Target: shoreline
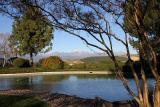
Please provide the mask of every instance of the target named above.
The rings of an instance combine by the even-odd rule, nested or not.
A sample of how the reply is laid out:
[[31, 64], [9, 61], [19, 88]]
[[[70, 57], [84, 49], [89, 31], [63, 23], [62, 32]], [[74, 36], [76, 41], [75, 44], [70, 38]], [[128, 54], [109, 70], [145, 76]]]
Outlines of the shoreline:
[[47, 103], [49, 106], [50, 107], [139, 107], [135, 101], [133, 100], [117, 101], [113, 101], [113, 102], [102, 99], [100, 97], [96, 97], [92, 99], [85, 98], [81, 98], [77, 96], [64, 94], [58, 93], [39, 92], [34, 91], [30, 90], [3, 90], [5, 91], [0, 91], [0, 95], [5, 95], [3, 96], [7, 95], [23, 97], [24, 96], [32, 96], [34, 98]]
[[27, 76], [38, 76], [53, 75], [85, 75], [83, 74], [91, 75], [95, 74], [96, 75], [110, 75], [115, 73], [108, 71], [55, 71], [53, 72], [40, 72], [26, 73], [16, 73], [4, 74], [0, 74], [0, 77], [17, 77], [24, 76], [22, 77]]

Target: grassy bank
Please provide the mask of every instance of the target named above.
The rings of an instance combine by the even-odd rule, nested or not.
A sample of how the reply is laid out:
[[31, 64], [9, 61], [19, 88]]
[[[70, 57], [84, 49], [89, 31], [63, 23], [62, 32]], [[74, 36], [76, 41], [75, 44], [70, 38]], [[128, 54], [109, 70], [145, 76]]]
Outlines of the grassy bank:
[[47, 105], [48, 104], [32, 97], [21, 96], [11, 95], [0, 95], [0, 106], [3, 107], [50, 107]]
[[40, 67], [36, 67], [22, 68], [15, 68], [11, 67], [13, 68], [0, 68], [0, 74], [7, 74], [22, 73], [30, 73], [45, 72], [60, 72], [64, 71], [62, 72], [66, 71], [64, 72], [71, 71], [76, 71], [74, 72], [78, 71], [76, 72], [83, 71], [104, 71], [105, 72], [109, 70], [95, 69], [59, 69], [55, 70], [42, 68]]
[[51, 70], [43, 69], [45, 68], [35, 67], [24, 68], [20, 68], [8, 67], [10, 68], [4, 67], [6, 68], [0, 68], [0, 74], [4, 74], [17, 73], [26, 73], [39, 72], [51, 72]]
[[[36, 63], [34, 63], [33, 67], [30, 66], [26, 67], [28, 66], [16, 66], [20, 64], [21, 65], [21, 63], [19, 62], [15, 64], [10, 64], [5, 66], [5, 68], [4, 69], [1, 65], [0, 70], [0, 74], [5, 74], [22, 73], [28, 73], [45, 72], [64, 71], [105, 71], [103, 72], [108, 71], [113, 71], [114, 69], [114, 65], [112, 61], [107, 57], [106, 56], [104, 57], [90, 57], [79, 60], [67, 61], [63, 63], [63, 67], [59, 68], [53, 68], [54, 64], [53, 62], [55, 61], [50, 62], [51, 65], [47, 65], [50, 67], [43, 66], [48, 64], [48, 62], [47, 62], [43, 64], [42, 65], [41, 61]], [[118, 57], [118, 62], [120, 66], [123, 66], [125, 61], [126, 61], [126, 58], [120, 57]]]
[[[25, 68], [9, 67], [0, 67], [0, 74], [4, 74], [19, 73], [29, 73], [44, 72], [52, 72], [57, 71], [61, 72], [62, 71], [67, 71], [65, 72], [70, 71], [105, 71], [103, 72], [109, 71], [113, 72], [114, 68], [113, 64], [110, 62], [91, 62], [93, 63], [82, 64], [78, 64], [71, 66], [67, 65], [66, 67], [65, 65], [63, 69], [52, 69], [41, 67], [25, 67], [27, 68], [23, 67]], [[123, 64], [124, 63], [120, 63], [121, 67]]]

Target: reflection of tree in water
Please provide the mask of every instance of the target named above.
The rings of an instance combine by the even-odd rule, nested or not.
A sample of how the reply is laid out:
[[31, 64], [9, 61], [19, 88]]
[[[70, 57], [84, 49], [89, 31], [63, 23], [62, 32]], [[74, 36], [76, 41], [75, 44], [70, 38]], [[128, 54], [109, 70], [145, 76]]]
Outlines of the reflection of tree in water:
[[52, 84], [51, 86], [50, 83], [53, 84], [55, 83], [53, 82], [61, 81], [66, 79], [70, 76], [66, 75], [53, 75], [49, 76], [43, 76], [27, 77], [19, 77], [10, 79], [9, 81], [11, 84], [10, 88], [11, 87], [13, 89], [29, 89], [42, 91], [44, 90], [46, 91], [51, 89], [52, 88]]
[[110, 79], [115, 79], [115, 75], [96, 75], [92, 74], [94, 75], [91, 74], [89, 75], [57, 75], [47, 76], [43, 76], [43, 82], [55, 82], [59, 81], [66, 80], [71, 76], [75, 76], [79, 79], [90, 79], [88, 78], [93, 79], [97, 79], [98, 78], [105, 79], [109, 78]]
[[114, 74], [106, 75], [93, 75], [95, 74], [91, 75], [92, 74], [88, 75], [74, 75], [79, 79], [98, 79], [96, 78], [103, 79], [115, 79], [116, 78]]
[[12, 82], [11, 86], [12, 85], [11, 87], [14, 89], [30, 89], [34, 86], [33, 79], [34, 78], [28, 77], [25, 77], [21, 78], [13, 78], [11, 82]]
[[69, 75], [52, 75], [50, 76], [43, 76], [43, 82], [55, 82], [65, 80], [69, 78]]

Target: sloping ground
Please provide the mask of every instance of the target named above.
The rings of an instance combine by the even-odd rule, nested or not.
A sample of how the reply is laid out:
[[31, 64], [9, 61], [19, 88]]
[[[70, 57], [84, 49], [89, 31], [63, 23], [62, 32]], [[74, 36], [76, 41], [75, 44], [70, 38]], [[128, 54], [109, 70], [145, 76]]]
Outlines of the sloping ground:
[[46, 103], [48, 102], [43, 102], [42, 100], [36, 99], [34, 95], [31, 91], [27, 90], [9, 90], [7, 91], [0, 91], [0, 107], [48, 107], [50, 106]]
[[35, 92], [28, 90], [9, 90], [5, 91], [0, 91], [0, 94], [6, 95], [10, 95], [23, 96], [21, 97], [26, 96], [33, 96], [37, 99], [48, 103], [50, 107], [139, 107], [136, 104], [131, 101], [115, 102], [109, 102], [99, 98], [91, 99], [85, 99], [74, 96], [69, 96], [69, 95], [54, 93], [56, 94], [44, 93]]
[[[95, 62], [99, 61], [106, 62], [104, 61], [110, 62], [112, 60], [107, 56], [96, 56], [92, 57], [88, 57], [83, 59], [80, 59], [85, 62]], [[122, 61], [123, 62], [127, 60], [128, 59], [124, 56], [116, 56], [116, 57], [118, 61]]]
[[69, 96], [69, 95], [54, 93], [56, 94], [44, 95], [39, 96], [39, 99], [43, 101], [48, 102], [48, 104], [52, 107], [137, 107], [139, 106], [134, 103], [130, 101], [118, 102], [109, 102], [99, 98], [91, 99], [85, 99], [74, 96]]

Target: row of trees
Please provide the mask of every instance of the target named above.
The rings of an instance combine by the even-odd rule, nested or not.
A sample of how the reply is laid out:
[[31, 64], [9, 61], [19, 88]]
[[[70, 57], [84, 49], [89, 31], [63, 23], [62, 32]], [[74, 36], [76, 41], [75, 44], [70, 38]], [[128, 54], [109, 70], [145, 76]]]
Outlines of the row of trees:
[[[0, 11], [8, 14], [13, 17], [20, 17], [26, 5], [30, 8], [36, 7], [42, 12], [43, 16], [48, 16], [51, 25], [59, 29], [69, 33], [74, 36], [78, 37], [82, 40], [88, 45], [98, 49], [106, 53], [110, 57], [113, 62], [115, 67], [115, 71], [118, 77], [122, 82], [124, 86], [129, 93], [135, 100], [139, 105], [141, 107], [151, 107], [152, 102], [154, 107], [160, 107], [160, 77], [158, 73], [157, 64], [157, 60], [156, 56], [158, 51], [157, 51], [160, 41], [159, 31], [160, 15], [159, 16], [160, 10], [160, 2], [157, 0], [44, 0], [38, 0], [40, 1], [34, 0], [1, 0], [0, 5]], [[129, 38], [133, 38], [133, 40], [138, 41], [133, 45], [137, 45], [137, 50], [139, 51], [139, 55], [149, 63], [150, 71], [154, 77], [155, 83], [155, 87], [153, 93], [152, 101], [149, 100], [149, 96], [147, 80], [144, 70], [142, 66], [140, 73], [141, 73], [141, 78], [138, 77], [133, 66], [133, 62], [131, 61], [129, 48], [129, 44], [128, 42]], [[138, 95], [133, 92], [130, 87], [126, 79], [123, 75], [114, 53], [114, 45], [119, 45], [120, 44], [125, 47], [129, 63], [135, 82], [137, 89]], [[124, 33], [117, 34], [114, 29], [114, 26], [117, 26]], [[119, 44], [114, 44], [113, 40], [118, 42]], [[143, 59], [141, 61], [141, 62], [143, 66]], [[142, 84], [140, 84], [140, 80], [142, 80]], [[93, 39], [87, 39], [91, 37]], [[87, 36], [83, 35], [86, 34]]]

